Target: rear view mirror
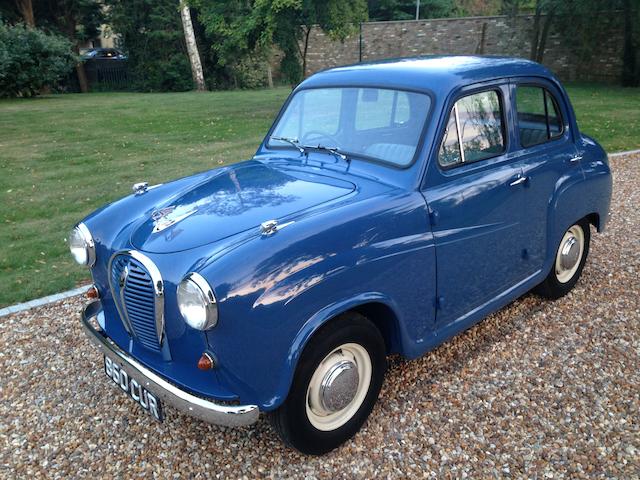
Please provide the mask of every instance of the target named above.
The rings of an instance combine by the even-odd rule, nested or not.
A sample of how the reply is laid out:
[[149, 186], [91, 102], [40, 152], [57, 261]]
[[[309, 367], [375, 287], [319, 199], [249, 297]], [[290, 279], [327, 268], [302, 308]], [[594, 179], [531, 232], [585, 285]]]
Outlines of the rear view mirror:
[[362, 101], [365, 102], [371, 103], [372, 102], [377, 102], [378, 100], [378, 89], [364, 89], [363, 92], [362, 97]]

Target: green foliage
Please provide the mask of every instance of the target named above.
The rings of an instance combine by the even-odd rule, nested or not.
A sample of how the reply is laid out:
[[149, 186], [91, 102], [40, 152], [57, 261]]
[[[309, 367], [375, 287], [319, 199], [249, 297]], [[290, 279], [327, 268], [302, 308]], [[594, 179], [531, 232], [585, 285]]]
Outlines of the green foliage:
[[57, 33], [64, 36], [76, 44], [96, 38], [99, 34], [101, 25], [104, 21], [104, 13], [100, 0], [32, 0], [35, 17], [36, 27]]
[[[377, 21], [408, 20], [415, 19], [416, 9], [416, 0], [369, 0], [368, 3], [370, 19]], [[420, 18], [439, 18], [452, 16], [456, 10], [456, 6], [453, 0], [420, 0]]]
[[267, 82], [267, 69], [268, 49], [260, 49], [257, 43], [258, 35], [255, 25], [255, 17], [252, 13], [252, 3], [241, 0], [232, 0], [224, 2], [212, 2], [204, 0], [197, 0], [190, 3], [197, 9], [197, 22], [203, 27], [201, 55], [206, 73], [209, 80], [210, 87], [256, 88], [265, 86]]
[[253, 9], [254, 27], [259, 32], [258, 45], [267, 48], [275, 44], [285, 53], [282, 62], [282, 71], [291, 83], [297, 83], [305, 73], [306, 51], [308, 37], [311, 27], [316, 25], [329, 35], [332, 39], [343, 40], [357, 32], [358, 24], [367, 19], [367, 5], [365, 0], [255, 0]]
[[37, 95], [43, 87], [53, 85], [70, 71], [75, 63], [75, 57], [72, 52], [72, 46], [70, 42], [59, 36], [46, 33], [38, 29], [26, 27], [20, 24], [13, 26], [8, 26], [0, 23], [0, 97], [29, 97]]
[[105, 0], [108, 10], [108, 20], [114, 32], [121, 36], [128, 56], [129, 73], [132, 79], [132, 89], [144, 91], [189, 91], [193, 86], [189, 60], [187, 56], [183, 30], [178, 9], [179, 3], [173, 0]]

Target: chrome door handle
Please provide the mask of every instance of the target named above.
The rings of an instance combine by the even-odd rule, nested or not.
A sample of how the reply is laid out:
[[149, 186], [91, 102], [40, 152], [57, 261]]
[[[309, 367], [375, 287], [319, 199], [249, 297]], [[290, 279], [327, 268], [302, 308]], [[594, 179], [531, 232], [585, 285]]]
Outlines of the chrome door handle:
[[582, 160], [583, 157], [578, 155], [579, 156], [575, 156], [569, 159], [569, 162], [573, 164], [576, 163], [577, 163]]
[[508, 185], [513, 186], [515, 186], [526, 182], [527, 181], [527, 177], [526, 176], [522, 176], [517, 179], [513, 181]]

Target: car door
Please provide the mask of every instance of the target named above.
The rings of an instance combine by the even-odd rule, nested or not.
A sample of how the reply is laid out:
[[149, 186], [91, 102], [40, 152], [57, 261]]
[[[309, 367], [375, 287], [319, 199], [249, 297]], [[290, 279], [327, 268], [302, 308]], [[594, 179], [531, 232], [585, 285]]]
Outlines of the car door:
[[511, 87], [516, 138], [515, 145], [516, 154], [523, 167], [523, 177], [527, 180], [521, 185], [525, 198], [523, 212], [527, 220], [523, 225], [529, 259], [528, 265], [532, 274], [541, 270], [549, 255], [555, 253], [555, 245], [549, 241], [549, 215], [553, 205], [552, 201], [555, 190], [565, 184], [570, 184], [573, 178], [582, 176], [580, 160], [570, 129], [568, 106], [563, 102], [564, 96], [551, 82], [538, 78], [513, 80]]
[[526, 255], [523, 251], [525, 243], [522, 212], [524, 197], [522, 165], [510, 150], [514, 135], [506, 122], [510, 117], [510, 86], [506, 81], [476, 89], [468, 89], [458, 94], [450, 104], [448, 119], [440, 136], [440, 145], [437, 156], [430, 161], [423, 193], [428, 204], [436, 246], [437, 268], [437, 302], [436, 325], [437, 329], [462, 319], [508, 288], [523, 280], [528, 269]]

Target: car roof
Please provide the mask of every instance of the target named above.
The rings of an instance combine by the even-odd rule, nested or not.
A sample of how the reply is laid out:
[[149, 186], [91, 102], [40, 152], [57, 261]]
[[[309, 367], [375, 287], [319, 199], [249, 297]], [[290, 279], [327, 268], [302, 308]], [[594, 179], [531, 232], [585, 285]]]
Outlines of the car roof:
[[548, 69], [536, 62], [518, 58], [498, 56], [470, 56], [428, 56], [404, 58], [362, 63], [328, 69], [315, 74], [300, 84], [298, 88], [311, 88], [325, 86], [380, 86], [431, 91], [438, 93], [448, 92], [460, 86], [506, 77], [525, 76], [539, 76], [554, 79], [553, 75]]

